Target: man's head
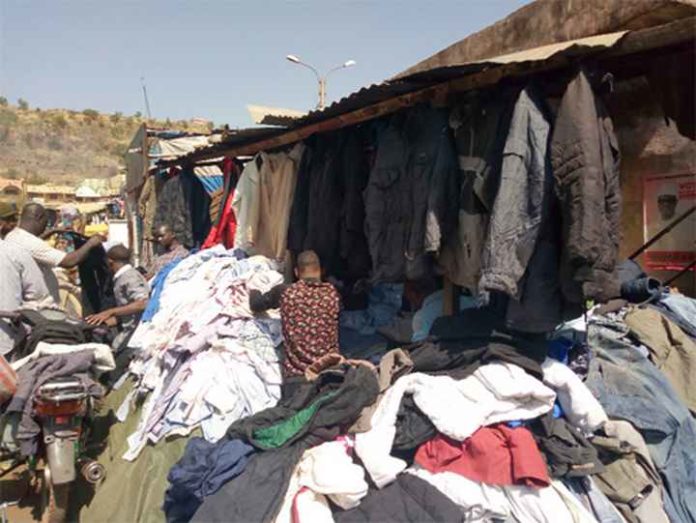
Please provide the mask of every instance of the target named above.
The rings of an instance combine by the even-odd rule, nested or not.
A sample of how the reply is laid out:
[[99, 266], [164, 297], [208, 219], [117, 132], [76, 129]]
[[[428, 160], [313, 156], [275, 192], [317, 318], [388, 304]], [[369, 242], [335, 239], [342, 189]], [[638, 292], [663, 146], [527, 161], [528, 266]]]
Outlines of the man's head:
[[107, 262], [112, 272], [115, 272], [125, 265], [130, 263], [131, 257], [131, 251], [123, 245], [119, 244], [110, 248], [107, 252]]
[[43, 206], [37, 203], [29, 203], [23, 207], [20, 217], [19, 227], [37, 236], [39, 236], [45, 232], [48, 222], [48, 214]]
[[4, 238], [10, 231], [16, 227], [17, 223], [18, 212], [16, 208], [13, 204], [5, 202], [0, 202], [0, 238]]
[[300, 279], [317, 279], [321, 278], [321, 267], [319, 257], [314, 251], [309, 250], [303, 252], [298, 255], [295, 272], [296, 276]]
[[678, 200], [678, 186], [674, 183], [666, 183], [661, 186], [657, 198], [658, 210], [660, 217], [663, 221], [671, 221], [676, 215]]
[[162, 225], [157, 230], [155, 238], [159, 244], [163, 246], [167, 251], [169, 251], [176, 247], [179, 243], [174, 233], [169, 225]]

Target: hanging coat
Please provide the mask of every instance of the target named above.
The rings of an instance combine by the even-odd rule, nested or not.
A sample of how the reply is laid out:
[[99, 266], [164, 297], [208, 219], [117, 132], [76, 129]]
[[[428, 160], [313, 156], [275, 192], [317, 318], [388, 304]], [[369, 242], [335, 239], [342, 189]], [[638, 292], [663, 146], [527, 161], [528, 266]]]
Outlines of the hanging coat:
[[561, 203], [563, 227], [563, 249], [561, 263], [562, 292], [570, 303], [582, 303], [583, 299], [594, 299], [602, 302], [620, 295], [618, 277], [614, 274], [620, 240], [621, 199], [619, 172], [620, 153], [612, 122], [603, 104], [595, 94], [585, 70], [581, 69], [567, 87], [557, 114], [551, 142], [551, 160], [557, 193]]

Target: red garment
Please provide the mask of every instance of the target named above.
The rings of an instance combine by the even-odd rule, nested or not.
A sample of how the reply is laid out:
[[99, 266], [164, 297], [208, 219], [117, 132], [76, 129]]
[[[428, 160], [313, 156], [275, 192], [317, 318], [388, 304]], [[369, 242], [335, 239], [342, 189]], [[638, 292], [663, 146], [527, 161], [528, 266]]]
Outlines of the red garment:
[[419, 448], [415, 457], [416, 463], [433, 473], [448, 471], [456, 473], [478, 482], [494, 485], [523, 485], [531, 487], [547, 487], [550, 482], [547, 466], [530, 431], [523, 427], [511, 428], [504, 424], [499, 424], [481, 428], [463, 442], [456, 441], [439, 434]]
[[280, 300], [281, 321], [284, 340], [284, 357], [283, 368], [285, 376], [302, 376], [308, 366], [327, 354], [339, 352], [338, 321], [340, 310], [340, 297], [333, 284], [312, 280], [300, 280], [284, 290]]
[[211, 227], [209, 234], [202, 246], [202, 249], [206, 249], [221, 243], [228, 249], [233, 247], [236, 231], [237, 224], [235, 215], [232, 207], [232, 203], [234, 196], [234, 191], [231, 191], [225, 204], [221, 218], [220, 223]]
[[[235, 215], [232, 207], [232, 203], [234, 198], [234, 189], [229, 191], [226, 201], [222, 203], [223, 209], [218, 222], [213, 224], [208, 235], [201, 248], [206, 249], [222, 243], [228, 249], [233, 247], [236, 231], [237, 224]], [[235, 187], [238, 173], [233, 159], [228, 157], [224, 157], [222, 164], [223, 177], [226, 182], [224, 187], [229, 187], [230, 182]], [[234, 181], [231, 179], [234, 175]]]

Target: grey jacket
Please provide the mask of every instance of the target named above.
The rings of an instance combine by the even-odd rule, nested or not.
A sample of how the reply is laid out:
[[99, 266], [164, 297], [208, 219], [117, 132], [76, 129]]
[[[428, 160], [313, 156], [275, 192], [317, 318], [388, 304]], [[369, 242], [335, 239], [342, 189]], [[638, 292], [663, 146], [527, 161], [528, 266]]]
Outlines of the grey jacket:
[[482, 271], [479, 289], [483, 291], [498, 291], [510, 296], [507, 315], [507, 326], [529, 332], [542, 332], [551, 330], [560, 322], [561, 300], [558, 282], [558, 250], [550, 215], [554, 204], [552, 171], [547, 155], [551, 126], [542, 101], [532, 87], [527, 87], [518, 95], [504, 146], [499, 187], [491, 216], [487, 239], [483, 250]]

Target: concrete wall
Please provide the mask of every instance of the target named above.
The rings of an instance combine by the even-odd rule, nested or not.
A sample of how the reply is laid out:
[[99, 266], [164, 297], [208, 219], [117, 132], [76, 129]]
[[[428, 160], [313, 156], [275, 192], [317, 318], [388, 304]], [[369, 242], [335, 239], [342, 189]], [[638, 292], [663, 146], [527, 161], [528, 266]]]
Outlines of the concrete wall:
[[[644, 243], [643, 232], [643, 179], [648, 176], [672, 174], [693, 173], [696, 177], [696, 142], [682, 136], [678, 133], [675, 124], [667, 125], [661, 108], [652, 89], [644, 78], [640, 78], [617, 84], [615, 92], [608, 101], [609, 109], [613, 119], [623, 156], [621, 175], [624, 201], [622, 223], [623, 240], [621, 248], [621, 257], [625, 258]], [[696, 276], [693, 272], [674, 283], [686, 294], [693, 296], [696, 289]], [[661, 280], [665, 280], [676, 273], [669, 272], [658, 272], [653, 275]], [[644, 264], [642, 256], [638, 261]], [[696, 231], [692, 232], [696, 239]]]
[[504, 19], [450, 46], [401, 73], [394, 78], [398, 78], [440, 67], [458, 65], [553, 43], [622, 30], [634, 30], [658, 25], [696, 14], [696, 0], [537, 0], [522, 7]]

